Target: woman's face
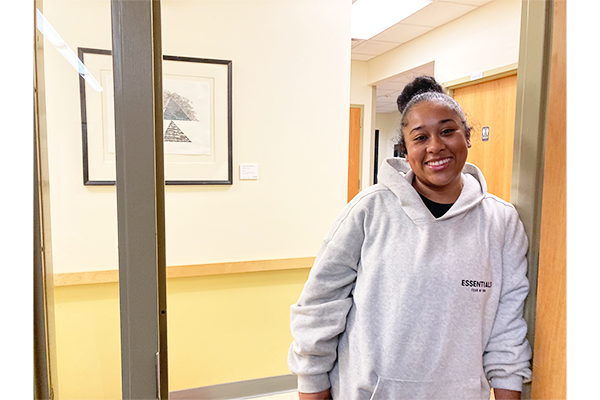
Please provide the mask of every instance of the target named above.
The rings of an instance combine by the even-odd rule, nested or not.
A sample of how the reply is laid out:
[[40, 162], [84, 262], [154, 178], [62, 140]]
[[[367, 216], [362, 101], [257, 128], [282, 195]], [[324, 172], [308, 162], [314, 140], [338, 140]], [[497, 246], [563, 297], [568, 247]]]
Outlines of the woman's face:
[[[403, 129], [406, 148], [406, 158], [415, 174], [414, 186], [419, 192], [427, 197], [427, 193], [455, 193], [457, 198], [462, 188], [461, 173], [465, 163], [471, 143], [465, 136], [465, 129], [460, 117], [454, 110], [439, 100], [427, 100], [419, 103], [412, 108], [407, 117], [408, 124]], [[450, 195], [449, 203], [457, 200]]]

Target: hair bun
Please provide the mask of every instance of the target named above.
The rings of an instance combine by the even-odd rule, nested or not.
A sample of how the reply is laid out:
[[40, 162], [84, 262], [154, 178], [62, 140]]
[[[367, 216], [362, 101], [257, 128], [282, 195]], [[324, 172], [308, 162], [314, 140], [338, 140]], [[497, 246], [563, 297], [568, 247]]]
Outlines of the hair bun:
[[442, 86], [431, 76], [418, 76], [412, 81], [404, 87], [400, 95], [398, 96], [397, 101], [398, 110], [402, 113], [407, 105], [413, 97], [419, 94], [427, 92], [431, 92], [444, 93]]

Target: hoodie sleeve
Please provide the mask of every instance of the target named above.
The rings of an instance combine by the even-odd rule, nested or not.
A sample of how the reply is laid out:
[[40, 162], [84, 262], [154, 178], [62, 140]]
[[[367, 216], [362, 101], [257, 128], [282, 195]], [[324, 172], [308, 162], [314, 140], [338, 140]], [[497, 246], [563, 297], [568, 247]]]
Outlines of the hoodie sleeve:
[[288, 364], [291, 372], [298, 375], [298, 391], [308, 393], [320, 392], [330, 387], [328, 373], [333, 367], [337, 358], [338, 336], [345, 330], [347, 315], [353, 303], [351, 293], [355, 282], [362, 244], [364, 239], [364, 211], [358, 211], [357, 202], [352, 201], [339, 215], [325, 239], [315, 261], [303, 290], [297, 303], [291, 306], [291, 330], [294, 340], [288, 353]]
[[531, 357], [531, 349], [526, 337], [527, 325], [523, 317], [524, 301], [528, 293], [529, 285], [527, 275], [527, 238], [522, 224], [514, 207], [506, 207], [506, 228], [503, 252], [503, 262], [502, 285], [498, 308], [491, 335], [483, 355], [483, 362], [484, 370], [493, 388], [521, 391], [523, 382], [531, 379], [530, 361]]

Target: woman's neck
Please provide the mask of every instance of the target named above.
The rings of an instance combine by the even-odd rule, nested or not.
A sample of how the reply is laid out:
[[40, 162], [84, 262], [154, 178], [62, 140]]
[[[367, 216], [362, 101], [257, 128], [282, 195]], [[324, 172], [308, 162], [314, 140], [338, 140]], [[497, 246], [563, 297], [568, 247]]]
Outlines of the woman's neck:
[[412, 184], [416, 191], [433, 202], [444, 204], [453, 204], [459, 197], [463, 187], [462, 176], [458, 175], [456, 180], [450, 184], [443, 187], [434, 187], [423, 184], [415, 175]]

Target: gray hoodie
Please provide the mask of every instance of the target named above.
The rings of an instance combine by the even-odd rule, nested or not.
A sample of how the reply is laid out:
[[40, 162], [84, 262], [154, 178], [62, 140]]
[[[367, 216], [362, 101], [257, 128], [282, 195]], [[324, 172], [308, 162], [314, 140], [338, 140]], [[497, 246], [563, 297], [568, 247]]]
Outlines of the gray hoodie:
[[414, 174], [405, 160], [391, 157], [384, 162], [378, 177], [380, 183], [363, 190], [340, 213], [326, 237], [297, 304], [291, 305], [291, 330], [294, 338], [288, 357], [289, 370], [298, 375], [299, 392], [318, 392], [331, 387], [333, 398], [342, 400], [361, 399], [488, 399], [490, 387], [517, 390], [532, 376], [529, 366], [531, 351], [526, 338], [527, 326], [522, 317], [523, 305], [529, 286], [526, 274], [527, 239], [515, 208], [510, 204], [488, 193], [485, 180], [476, 166], [466, 163], [462, 173], [463, 189], [455, 204], [440, 218], [434, 218], [411, 185]]

